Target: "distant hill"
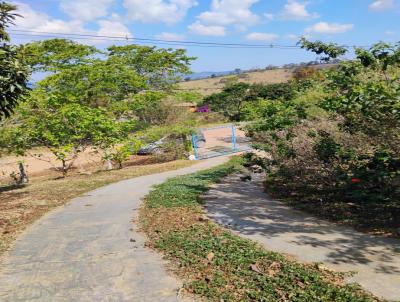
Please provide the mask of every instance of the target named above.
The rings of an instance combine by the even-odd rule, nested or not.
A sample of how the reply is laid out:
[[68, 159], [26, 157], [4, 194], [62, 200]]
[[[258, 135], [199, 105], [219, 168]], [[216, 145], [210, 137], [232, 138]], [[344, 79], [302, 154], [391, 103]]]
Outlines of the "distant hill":
[[189, 75], [185, 76], [185, 78], [187, 78], [191, 80], [197, 80], [209, 78], [212, 76], [217, 76], [217, 77], [229, 75], [236, 73], [233, 71], [222, 71], [218, 72], [206, 71], [205, 72], [201, 72], [193, 73]]
[[[281, 83], [289, 81], [292, 78], [294, 70], [299, 66], [292, 68], [282, 68], [270, 70], [253, 71], [249, 71], [237, 74], [237, 71], [223, 72], [208, 72], [193, 74], [200, 78], [207, 75], [209, 75], [205, 78], [194, 80], [188, 80], [179, 84], [181, 89], [185, 89], [199, 92], [204, 95], [209, 95], [221, 91], [225, 85], [228, 78], [230, 77], [237, 76], [240, 82], [252, 84], [258, 83], [263, 84]], [[311, 67], [319, 69], [328, 68], [335, 66], [334, 64], [324, 64], [322, 65], [314, 65]], [[212, 74], [216, 77], [211, 78]]]

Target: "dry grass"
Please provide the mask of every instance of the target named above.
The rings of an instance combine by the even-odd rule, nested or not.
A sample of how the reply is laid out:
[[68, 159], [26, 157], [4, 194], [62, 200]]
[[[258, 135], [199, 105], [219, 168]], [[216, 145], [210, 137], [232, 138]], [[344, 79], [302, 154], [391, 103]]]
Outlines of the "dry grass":
[[19, 187], [11, 185], [0, 185], [0, 255], [4, 253], [11, 245], [19, 233], [25, 229], [30, 224], [54, 208], [64, 204], [73, 198], [92, 190], [114, 182], [135, 177], [182, 168], [191, 165], [192, 162], [180, 160], [166, 163], [150, 164], [146, 164], [139, 166], [128, 166], [121, 170], [107, 171], [100, 171], [83, 175], [75, 172], [65, 179], [56, 177], [60, 175], [51, 171], [45, 176], [40, 176], [32, 178], [29, 185]]
[[[246, 73], [238, 75], [239, 81], [252, 84], [256, 83], [267, 84], [280, 83], [289, 81], [292, 77], [293, 70], [287, 69], [278, 69], [276, 70], [269, 70]], [[184, 82], [180, 83], [180, 88], [192, 90], [196, 90], [204, 95], [208, 95], [219, 92], [222, 90], [225, 85], [226, 79], [233, 76], [227, 76], [223, 77], [219, 77], [199, 80]]]
[[[196, 80], [185, 82], [180, 83], [180, 88], [185, 89], [198, 91], [200, 93], [205, 96], [220, 92], [224, 87], [229, 78], [237, 77], [240, 82], [251, 84], [269, 84], [282, 83], [287, 82], [292, 79], [295, 68], [293, 69], [282, 69], [268, 70], [256, 71], [244, 73], [237, 75], [231, 75], [219, 77]], [[322, 69], [331, 68], [335, 66], [334, 64], [324, 64], [320, 65], [313, 65], [312, 68], [318, 69]]]

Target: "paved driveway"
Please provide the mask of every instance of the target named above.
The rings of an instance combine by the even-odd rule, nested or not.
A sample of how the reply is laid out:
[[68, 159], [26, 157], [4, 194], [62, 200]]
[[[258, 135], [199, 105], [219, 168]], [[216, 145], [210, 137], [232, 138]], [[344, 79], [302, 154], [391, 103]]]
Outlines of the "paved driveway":
[[391, 300], [400, 300], [400, 240], [367, 235], [346, 227], [341, 227], [331, 223], [317, 219], [301, 212], [292, 209], [279, 202], [270, 199], [263, 191], [262, 183], [263, 179], [260, 175], [251, 182], [242, 182], [237, 175], [229, 177], [222, 182], [213, 186], [212, 190], [205, 196], [209, 216], [219, 223], [231, 229], [240, 235], [259, 242], [267, 249], [288, 254], [302, 261], [309, 262], [323, 262], [329, 267], [337, 271], [354, 271], [358, 273], [348, 281], [356, 281], [366, 289], [378, 296]]
[[42, 218], [20, 237], [3, 264], [0, 279], [0, 301], [5, 302], [30, 301], [47, 301], [51, 302], [66, 301], [70, 302], [133, 301], [148, 302], [167, 301], [183, 301], [176, 295], [182, 283], [170, 275], [164, 270], [165, 264], [160, 255], [144, 247], [145, 239], [138, 231], [136, 224], [132, 223], [132, 219], [137, 216], [142, 199], [149, 191], [153, 185], [162, 183], [168, 178], [194, 172], [223, 163], [228, 158], [220, 157], [198, 163], [189, 168], [136, 178], [124, 181], [101, 188], [73, 200], [65, 206], [54, 211]]

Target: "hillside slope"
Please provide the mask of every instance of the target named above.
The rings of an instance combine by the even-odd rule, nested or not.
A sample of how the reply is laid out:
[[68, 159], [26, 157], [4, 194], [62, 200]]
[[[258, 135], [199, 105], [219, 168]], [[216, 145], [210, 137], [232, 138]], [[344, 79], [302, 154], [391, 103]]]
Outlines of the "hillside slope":
[[[254, 72], [244, 73], [236, 75], [239, 79], [240, 82], [252, 83], [260, 83], [265, 84], [280, 83], [288, 81], [292, 76], [294, 70], [286, 69], [277, 69], [275, 70], [267, 70]], [[228, 78], [236, 77], [231, 75], [231, 76], [218, 77], [199, 80], [195, 80], [191, 81], [183, 82], [179, 84], [181, 89], [184, 89], [197, 91], [204, 95], [209, 95], [221, 91], [225, 85]]]
[[[180, 89], [188, 90], [197, 91], [204, 95], [208, 95], [219, 92], [222, 90], [229, 78], [238, 77], [240, 82], [243, 82], [251, 84], [259, 83], [262, 84], [267, 84], [280, 83], [289, 81], [292, 77], [295, 68], [291, 69], [284, 69], [266, 70], [242, 73], [237, 75], [233, 75], [189, 81], [180, 83], [179, 85]], [[321, 69], [330, 68], [336, 65], [333, 64], [326, 64], [322, 65], [315, 65], [311, 68]]]

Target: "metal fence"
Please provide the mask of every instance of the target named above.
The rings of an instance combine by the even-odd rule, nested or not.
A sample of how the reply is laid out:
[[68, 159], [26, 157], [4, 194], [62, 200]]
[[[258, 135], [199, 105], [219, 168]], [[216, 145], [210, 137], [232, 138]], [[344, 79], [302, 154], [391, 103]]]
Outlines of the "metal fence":
[[208, 128], [201, 128], [197, 134], [192, 136], [192, 142], [196, 159], [204, 159], [235, 153], [251, 150], [250, 141], [245, 135], [244, 131], [240, 129], [240, 125], [231, 124]]

